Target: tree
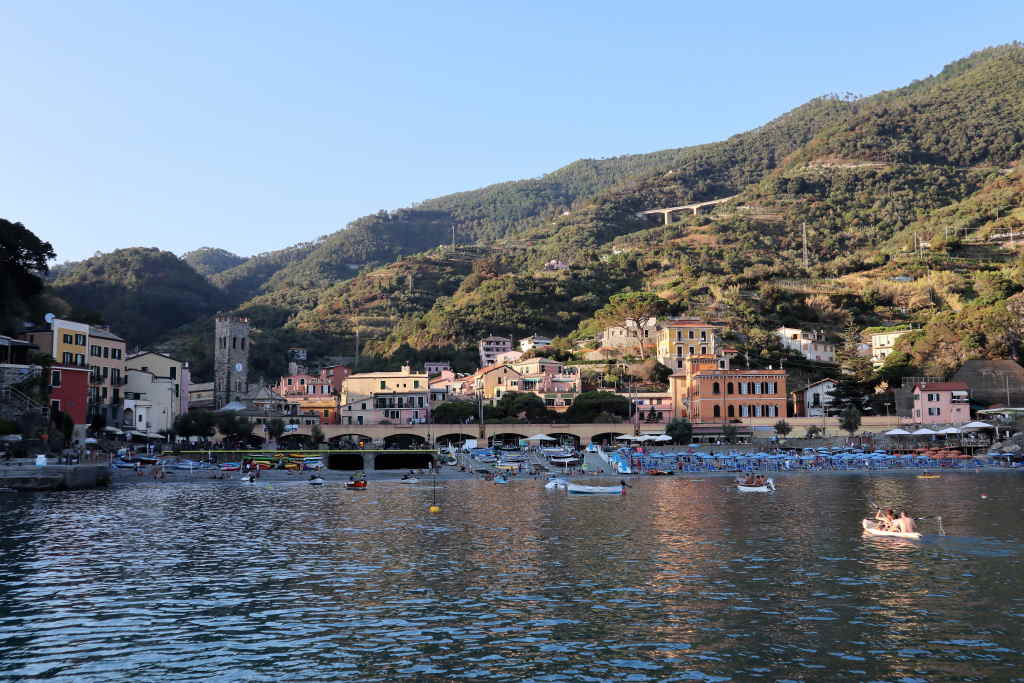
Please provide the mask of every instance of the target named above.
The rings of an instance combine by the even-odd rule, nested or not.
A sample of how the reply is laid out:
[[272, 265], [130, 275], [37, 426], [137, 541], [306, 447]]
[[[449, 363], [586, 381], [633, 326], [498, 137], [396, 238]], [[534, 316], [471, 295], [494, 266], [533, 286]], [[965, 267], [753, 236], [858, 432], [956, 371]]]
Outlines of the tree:
[[668, 303], [653, 292], [640, 292], [625, 292], [612, 295], [606, 305], [596, 312], [595, 317], [604, 327], [624, 327], [627, 333], [636, 330], [640, 358], [645, 359], [644, 339], [643, 334], [646, 327], [665, 311]]
[[[105, 415], [101, 413], [97, 413], [92, 419], [89, 428], [93, 433], [99, 433], [104, 431], [107, 426], [107, 421]], [[178, 418], [174, 421], [177, 422]]]
[[42, 241], [22, 224], [0, 218], [0, 333], [16, 333], [18, 320], [31, 311], [27, 303], [43, 292], [44, 284], [40, 275], [48, 272], [48, 261], [57, 258], [51, 244]]
[[601, 413], [608, 413], [626, 419], [630, 418], [631, 404], [629, 399], [618, 394], [602, 391], [580, 393], [566, 412], [566, 417], [569, 422], [580, 423], [594, 422], [596, 417]]
[[686, 418], [674, 418], [665, 426], [665, 433], [673, 438], [673, 443], [689, 444], [692, 441], [693, 429], [692, 425]]
[[774, 428], [779, 437], [785, 438], [792, 430], [792, 428], [790, 424], [784, 420], [780, 420], [774, 424]]
[[266, 432], [269, 437], [276, 442], [285, 432], [285, 422], [280, 418], [273, 418], [266, 423]]
[[840, 415], [839, 422], [839, 426], [851, 436], [860, 428], [862, 414], [855, 406], [851, 405], [846, 407]]
[[440, 403], [431, 410], [431, 420], [436, 424], [464, 424], [471, 418], [475, 417], [477, 411], [477, 407], [475, 403], [471, 401], [457, 400], [451, 400]]
[[74, 423], [72, 418], [67, 412], [61, 411], [57, 411], [52, 414], [51, 418], [57, 428], [60, 432], [63, 438], [63, 445], [66, 449], [70, 443], [74, 430]]
[[820, 426], [816, 425], [812, 425], [806, 428], [806, 439], [815, 439], [820, 437], [822, 430]]
[[734, 443], [738, 435], [738, 429], [735, 425], [731, 424], [725, 424], [722, 430], [723, 436], [726, 442], [730, 444]]
[[324, 433], [319, 425], [313, 425], [310, 432], [310, 436], [312, 443], [314, 449], [320, 446], [324, 440]]
[[836, 384], [832, 391], [827, 392], [830, 398], [828, 409], [830, 414], [839, 414], [849, 407], [855, 408], [859, 412], [863, 414], [869, 391], [868, 386], [851, 375], [843, 374], [836, 380]]
[[494, 406], [493, 414], [495, 418], [508, 418], [533, 422], [548, 422], [552, 416], [543, 400], [535, 394], [524, 392], [508, 392], [501, 397]]

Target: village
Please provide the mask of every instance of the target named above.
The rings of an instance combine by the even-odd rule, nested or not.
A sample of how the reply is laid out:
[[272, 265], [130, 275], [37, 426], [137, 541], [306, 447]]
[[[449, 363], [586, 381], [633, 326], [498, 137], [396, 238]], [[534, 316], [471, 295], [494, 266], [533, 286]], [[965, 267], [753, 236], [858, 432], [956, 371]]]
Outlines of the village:
[[[0, 337], [0, 417], [23, 428], [21, 438], [53, 432], [64, 447], [81, 447], [106, 441], [170, 446], [181, 441], [241, 448], [414, 447], [455, 444], [477, 437], [492, 441], [501, 430], [484, 433], [484, 423], [602, 424], [608, 429], [556, 429], [576, 443], [607, 442], [619, 434], [681, 437], [688, 443], [735, 444], [791, 438], [845, 439], [860, 433], [955, 437], [962, 426], [980, 417], [1009, 426], [1023, 409], [1024, 369], [1012, 360], [969, 360], [950, 377], [907, 377], [884, 398], [844, 395], [836, 343], [820, 331], [783, 327], [774, 331], [782, 347], [806, 362], [760, 366], [722, 340], [729, 330], [723, 322], [686, 317], [657, 318], [605, 328], [569, 353], [555, 352], [550, 338], [537, 334], [520, 339], [492, 335], [478, 340], [479, 369], [457, 373], [445, 359], [381, 372], [359, 372], [344, 364], [308, 365], [305, 348], [288, 349], [288, 374], [271, 383], [255, 378], [250, 368], [251, 330], [247, 318], [224, 314], [215, 321], [213, 382], [192, 382], [189, 361], [137, 348], [108, 328], [54, 317], [13, 337]], [[907, 328], [867, 330], [857, 352], [876, 369], [882, 366]], [[39, 401], [25, 388], [45, 385], [47, 401]], [[807, 366], [826, 376], [807, 382]], [[859, 406], [855, 420], [849, 417], [849, 404]]]

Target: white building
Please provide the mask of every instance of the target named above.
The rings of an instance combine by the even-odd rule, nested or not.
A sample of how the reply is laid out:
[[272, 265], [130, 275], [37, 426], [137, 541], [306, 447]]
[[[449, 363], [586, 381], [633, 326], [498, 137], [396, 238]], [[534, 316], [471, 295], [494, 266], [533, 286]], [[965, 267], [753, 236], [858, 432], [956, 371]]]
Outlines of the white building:
[[439, 375], [446, 371], [451, 371], [451, 366], [449, 361], [426, 361], [424, 364], [424, 369], [427, 375], [432, 376]]
[[520, 340], [519, 345], [520, 350], [525, 353], [535, 349], [539, 349], [549, 347], [553, 341], [549, 338], [535, 334], [529, 337], [524, 338]]
[[781, 327], [774, 331], [779, 338], [783, 347], [799, 353], [809, 360], [822, 362], [835, 363], [836, 354], [835, 344], [825, 341], [823, 333], [815, 331], [809, 332], [796, 328]]
[[832, 396], [829, 394], [836, 388], [836, 381], [831, 379], [823, 379], [808, 385], [801, 391], [803, 404], [803, 416], [812, 417], [822, 417], [832, 401]]
[[157, 434], [163, 430], [170, 430], [176, 417], [180, 414], [181, 402], [179, 385], [171, 378], [157, 376], [153, 371], [130, 369], [126, 371], [125, 398], [123, 421], [124, 427], [145, 434]]
[[478, 347], [481, 367], [486, 367], [495, 363], [497, 359], [498, 354], [512, 350], [512, 339], [495, 336], [490, 336], [480, 340]]
[[903, 329], [902, 330], [884, 331], [871, 334], [871, 356], [874, 367], [879, 367], [884, 363], [886, 358], [893, 352], [896, 340], [913, 330]]

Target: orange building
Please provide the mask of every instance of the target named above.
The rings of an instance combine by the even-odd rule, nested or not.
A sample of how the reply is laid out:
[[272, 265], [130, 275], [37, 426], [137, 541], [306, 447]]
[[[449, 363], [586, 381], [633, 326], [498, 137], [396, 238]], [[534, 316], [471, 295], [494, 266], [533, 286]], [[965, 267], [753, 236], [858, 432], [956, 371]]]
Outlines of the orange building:
[[722, 423], [732, 420], [740, 421], [744, 418], [767, 417], [785, 418], [787, 414], [786, 372], [778, 369], [740, 370], [730, 368], [732, 358], [728, 355], [688, 357], [684, 374], [675, 374], [669, 378], [674, 417], [685, 417], [693, 423]]

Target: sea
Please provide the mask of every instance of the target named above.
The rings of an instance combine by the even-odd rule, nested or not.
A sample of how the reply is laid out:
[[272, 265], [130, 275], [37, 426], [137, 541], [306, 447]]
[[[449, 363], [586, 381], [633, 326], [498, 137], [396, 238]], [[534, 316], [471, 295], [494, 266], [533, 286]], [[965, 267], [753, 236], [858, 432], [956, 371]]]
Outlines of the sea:
[[[775, 493], [739, 493], [724, 478], [682, 476], [636, 479], [625, 496], [570, 496], [529, 478], [502, 485], [481, 481], [371, 482], [367, 491], [347, 491], [338, 483], [315, 488], [300, 481], [241, 485], [238, 481], [147, 482], [96, 490], [36, 494], [0, 492], [0, 681], [490, 681], [1024, 681], [1024, 474], [947, 472], [939, 479], [920, 479], [910, 474], [798, 474], [777, 476]], [[863, 536], [860, 521], [878, 506], [909, 510], [926, 535], [920, 542]]]

